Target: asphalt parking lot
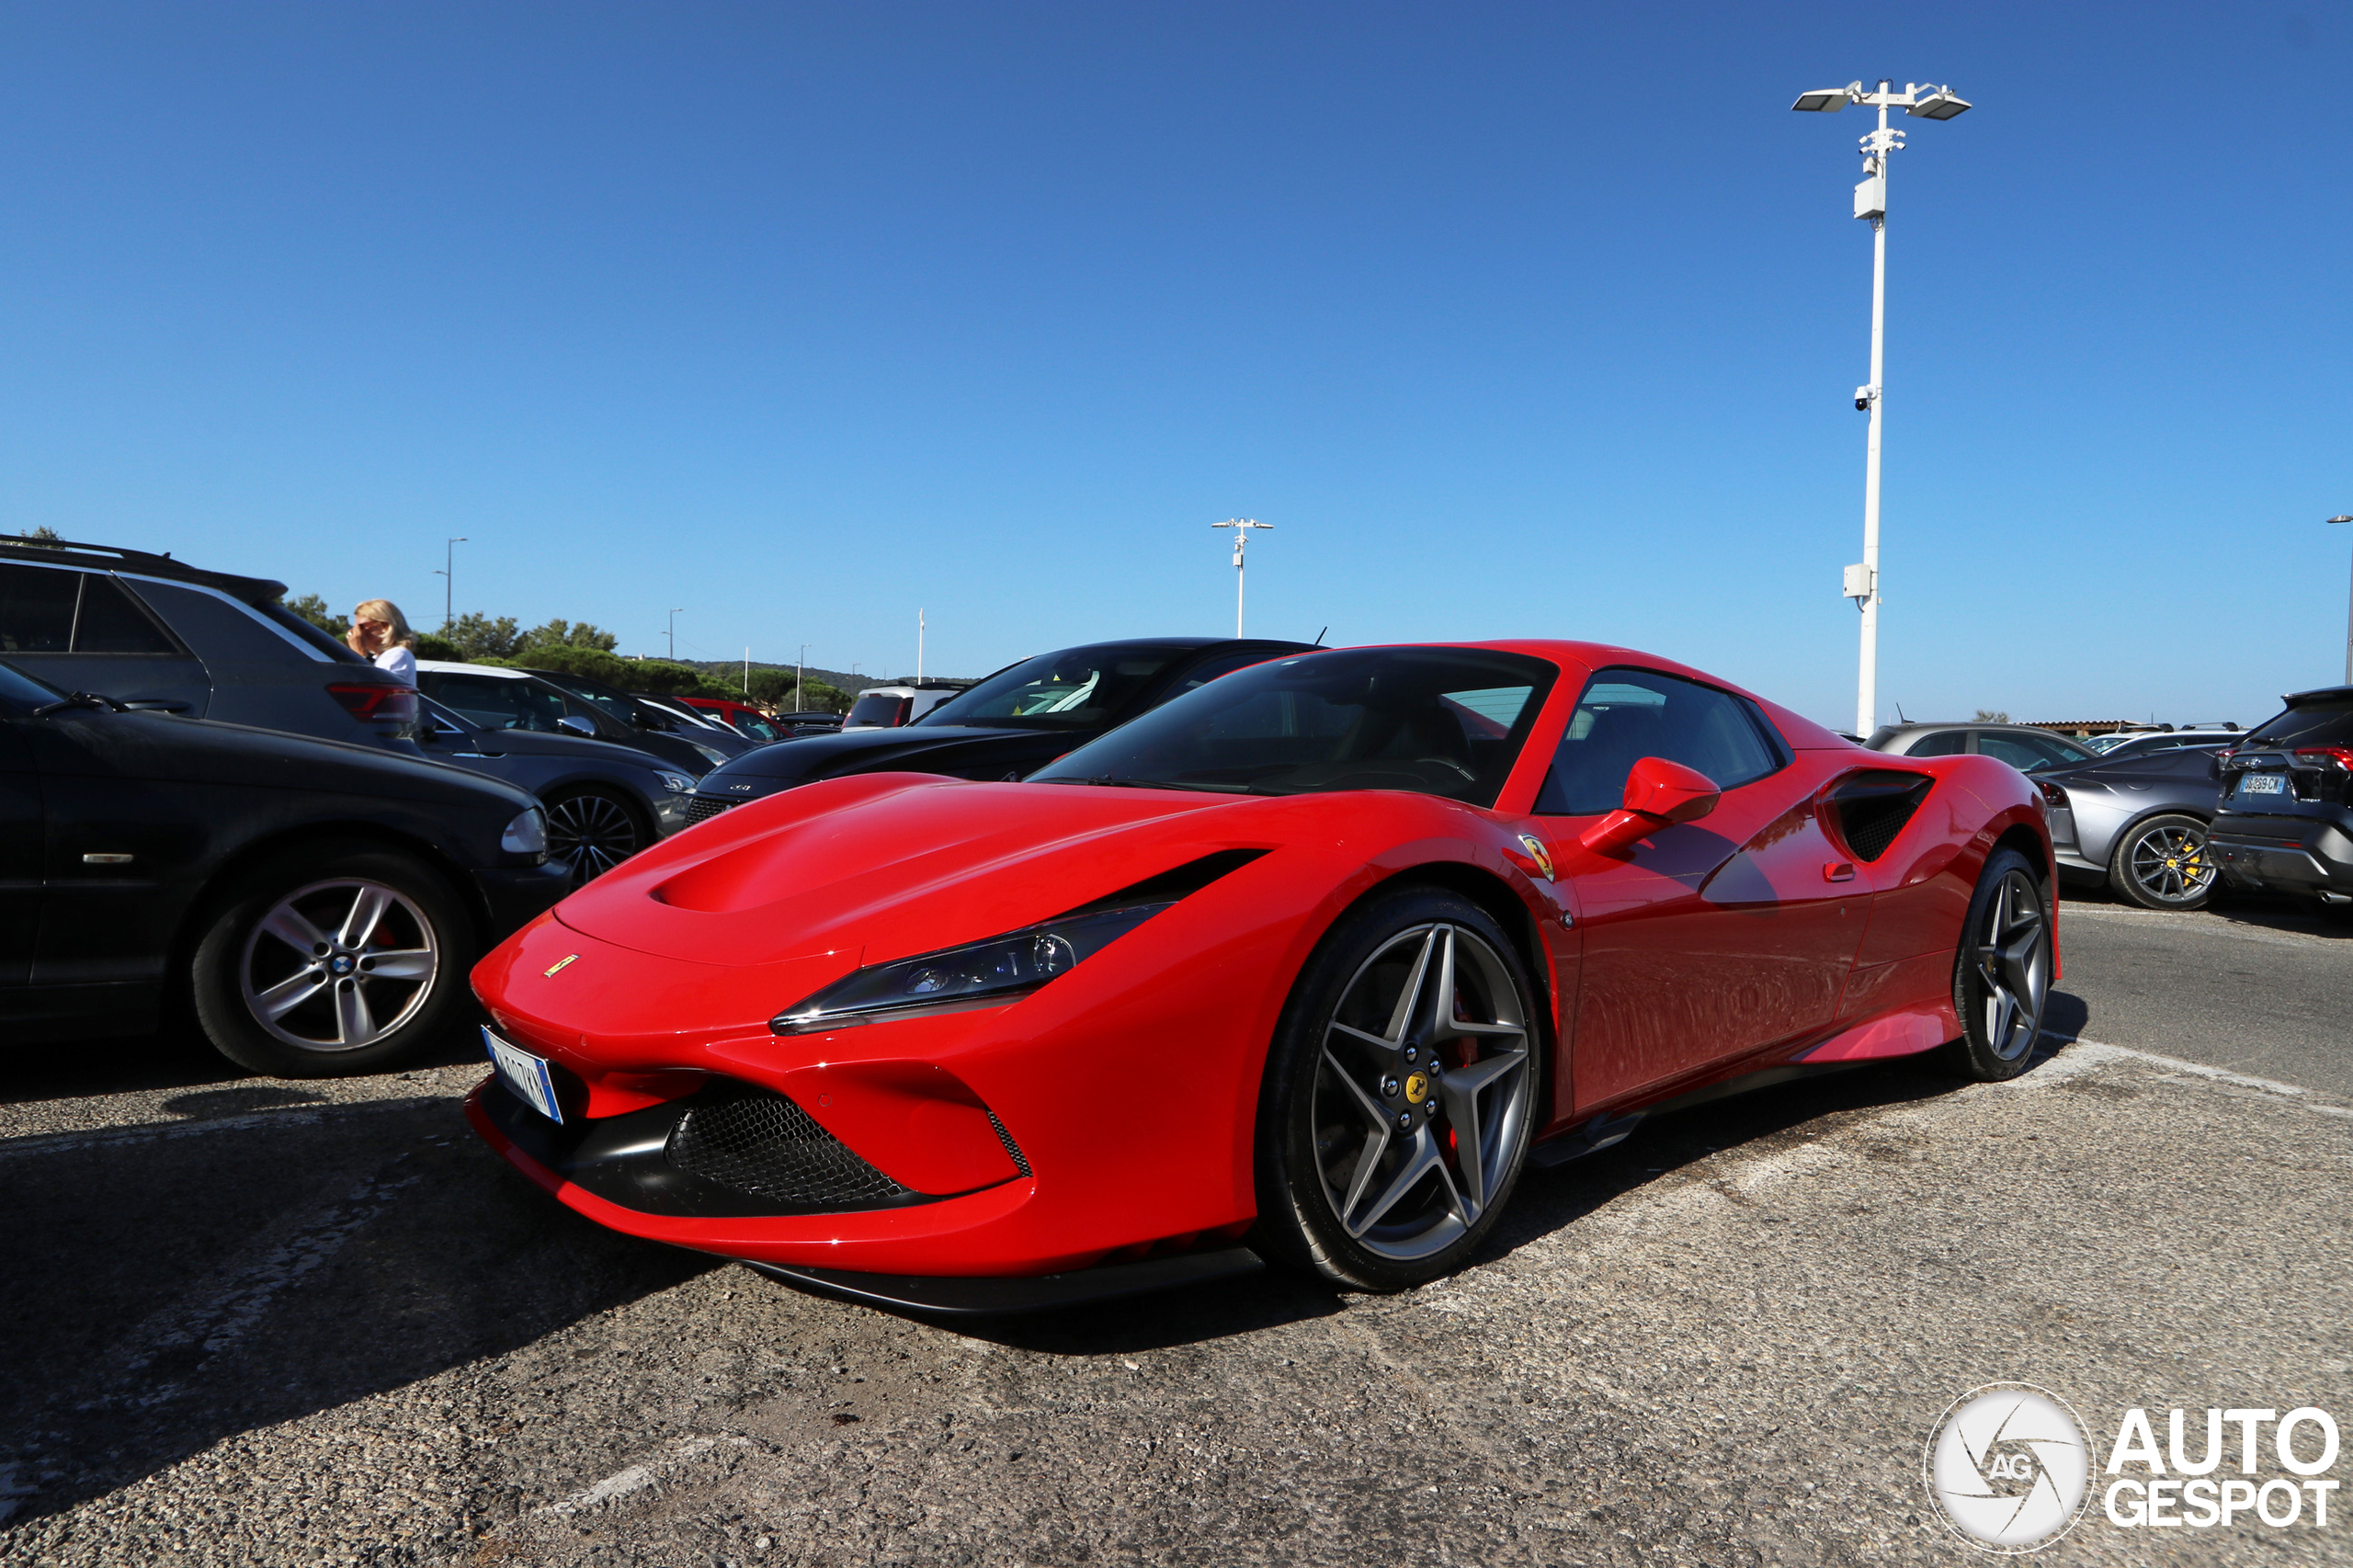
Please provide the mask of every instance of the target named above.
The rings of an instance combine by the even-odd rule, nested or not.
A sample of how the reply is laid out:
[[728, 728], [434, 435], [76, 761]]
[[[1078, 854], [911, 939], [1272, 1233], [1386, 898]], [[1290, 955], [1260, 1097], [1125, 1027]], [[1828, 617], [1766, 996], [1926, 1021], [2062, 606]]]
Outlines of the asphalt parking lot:
[[[101, 1044], [0, 1065], [0, 1193], [12, 1266], [0, 1284], [10, 1352], [0, 1406], [0, 1562], [255, 1563], [1950, 1562], [1975, 1560], [1930, 1514], [1920, 1483], [1921, 1440], [1953, 1397], [1988, 1380], [2029, 1380], [2064, 1394], [2105, 1445], [2123, 1407], [2353, 1405], [2353, 1110], [2344, 1032], [2353, 930], [2258, 906], [2200, 916], [2148, 915], [2091, 900], [2062, 916], [2067, 969], [2048, 1056], [2014, 1084], [1967, 1087], [1903, 1065], [1867, 1069], [1656, 1119], [1615, 1151], [1529, 1178], [1493, 1254], [1456, 1278], [1397, 1298], [1345, 1295], [1279, 1276], [1063, 1315], [952, 1328], [793, 1292], [731, 1265], [620, 1239], [571, 1217], [472, 1143], [456, 1102], [480, 1074], [454, 1041], [447, 1065], [326, 1086], [237, 1077], [177, 1039]], [[2343, 1529], [2120, 1530], [2094, 1507], [2042, 1562], [2341, 1562]]]

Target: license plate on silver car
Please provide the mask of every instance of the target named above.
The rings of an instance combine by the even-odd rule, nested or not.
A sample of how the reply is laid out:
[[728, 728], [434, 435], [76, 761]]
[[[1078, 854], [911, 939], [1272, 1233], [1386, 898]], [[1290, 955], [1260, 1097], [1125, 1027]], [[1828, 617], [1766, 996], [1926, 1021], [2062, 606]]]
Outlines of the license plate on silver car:
[[483, 1026], [482, 1033], [488, 1056], [500, 1081], [513, 1093], [553, 1122], [562, 1123], [562, 1118], [547, 1061], [517, 1048]]
[[2282, 774], [2249, 773], [2241, 778], [2237, 790], [2238, 795], [2279, 795], [2286, 793], [2286, 779]]

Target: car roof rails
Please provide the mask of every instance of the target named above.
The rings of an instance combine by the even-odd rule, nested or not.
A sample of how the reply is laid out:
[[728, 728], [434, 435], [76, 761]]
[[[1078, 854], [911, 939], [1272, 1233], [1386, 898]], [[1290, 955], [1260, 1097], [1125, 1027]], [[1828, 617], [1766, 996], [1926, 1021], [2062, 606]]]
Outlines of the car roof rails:
[[203, 570], [172, 558], [167, 552], [161, 554], [80, 541], [38, 540], [23, 537], [0, 537], [0, 558], [78, 567], [86, 570], [140, 574], [212, 587], [249, 603], [263, 604], [283, 599], [287, 585], [271, 580]]

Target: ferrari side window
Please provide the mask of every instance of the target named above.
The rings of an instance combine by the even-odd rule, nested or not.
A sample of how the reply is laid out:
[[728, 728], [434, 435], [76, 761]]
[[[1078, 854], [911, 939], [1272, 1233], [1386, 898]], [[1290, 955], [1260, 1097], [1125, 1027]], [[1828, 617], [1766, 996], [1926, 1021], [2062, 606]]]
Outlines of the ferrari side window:
[[1745, 704], [1729, 694], [1671, 676], [1645, 670], [1614, 669], [1597, 672], [1571, 717], [1538, 798], [1535, 811], [1544, 814], [1598, 814], [1616, 810], [1622, 802], [1625, 781], [1636, 760], [1658, 756], [1694, 768], [1726, 790], [1778, 772], [1785, 759], [1765, 740]]

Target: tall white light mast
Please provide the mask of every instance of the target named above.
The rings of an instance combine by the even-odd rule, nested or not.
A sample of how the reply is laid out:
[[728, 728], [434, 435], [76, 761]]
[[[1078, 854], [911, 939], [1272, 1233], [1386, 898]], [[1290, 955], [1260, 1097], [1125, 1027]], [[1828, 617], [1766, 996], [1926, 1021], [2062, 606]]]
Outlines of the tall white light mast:
[[1875, 235], [1870, 381], [1855, 393], [1856, 407], [1868, 413], [1863, 562], [1844, 569], [1844, 595], [1858, 601], [1861, 618], [1857, 733], [1867, 739], [1876, 727], [1876, 664], [1880, 603], [1879, 562], [1887, 179], [1889, 154], [1904, 146], [1904, 131], [1889, 128], [1889, 108], [1903, 108], [1908, 116], [1939, 120], [1952, 119], [1971, 108], [1947, 86], [1908, 83], [1903, 94], [1893, 93], [1890, 80], [1881, 79], [1875, 91], [1866, 91], [1859, 80], [1841, 88], [1814, 90], [1801, 95], [1791, 108], [1798, 111], [1836, 112], [1851, 103], [1878, 108], [1878, 128], [1861, 140], [1864, 178], [1855, 187], [1853, 216], [1870, 222]]
[[1230, 519], [1224, 522], [1210, 525], [1214, 528], [1230, 528], [1234, 530], [1233, 562], [1237, 573], [1236, 639], [1243, 637], [1245, 549], [1248, 529], [1271, 529], [1274, 525], [1245, 519]]

